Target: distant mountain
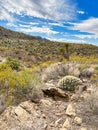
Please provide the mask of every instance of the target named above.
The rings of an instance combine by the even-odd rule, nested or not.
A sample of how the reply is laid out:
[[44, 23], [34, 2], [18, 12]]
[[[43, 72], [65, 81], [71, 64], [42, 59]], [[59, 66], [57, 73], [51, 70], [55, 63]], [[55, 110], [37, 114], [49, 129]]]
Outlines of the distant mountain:
[[25, 39], [32, 40], [39, 39], [43, 39], [41, 37], [37, 36], [33, 36], [22, 33], [13, 31], [9, 29], [7, 29], [3, 27], [0, 26], [0, 38], [4, 38], [15, 39]]
[[[38, 36], [33, 36], [18, 32], [13, 31], [2, 27], [0, 25], [0, 47], [2, 51], [1, 55], [5, 56], [3, 55], [7, 54], [5, 55], [7, 56], [12, 55], [10, 56], [15, 56], [14, 52], [12, 54], [11, 50], [15, 51], [19, 54], [18, 57], [20, 57], [21, 59], [22, 55], [20, 53], [22, 50], [23, 52], [23, 57], [27, 55], [24, 54], [28, 54], [27, 59], [30, 58], [29, 61], [32, 59], [29, 57], [36, 56], [34, 57], [38, 60], [36, 61], [42, 61], [53, 60], [60, 59], [61, 56], [59, 52], [59, 49], [64, 47], [64, 45], [63, 43], [50, 41], [46, 39], [42, 38]], [[89, 55], [97, 55], [98, 57], [98, 46], [91, 45], [87, 44], [81, 44], [69, 43], [70, 46], [69, 47], [70, 54], [75, 53], [78, 55], [81, 54], [86, 56]], [[6, 54], [5, 51], [7, 51], [10, 50], [10, 53], [6, 52], [8, 53]], [[17, 54], [16, 56], [17, 58]]]

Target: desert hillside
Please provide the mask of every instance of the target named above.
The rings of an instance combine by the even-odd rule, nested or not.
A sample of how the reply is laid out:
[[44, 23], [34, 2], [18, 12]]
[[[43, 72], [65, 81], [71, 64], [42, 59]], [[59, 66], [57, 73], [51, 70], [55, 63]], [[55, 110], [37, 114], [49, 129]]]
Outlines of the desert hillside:
[[[16, 32], [6, 29], [2, 27], [0, 27], [0, 47], [1, 55], [4, 56], [10, 56], [15, 57], [19, 59], [20, 58], [24, 61], [32, 61], [36, 62], [54, 60], [60, 60], [62, 56], [61, 57], [60, 51], [59, 53], [60, 48], [64, 48], [64, 43], [50, 41], [46, 39], [44, 39], [40, 37], [36, 37], [28, 35], [22, 33]], [[98, 56], [98, 46], [91, 45], [87, 44], [81, 44], [69, 43], [69, 49], [70, 55], [73, 55], [75, 53], [77, 55], [89, 56], [93, 55]], [[26, 58], [24, 60], [24, 54]], [[20, 54], [23, 53], [23, 55]], [[37, 60], [32, 60], [35, 59]]]
[[63, 43], [50, 41], [46, 39], [40, 37], [36, 37], [13, 31], [0, 27], [0, 130], [98, 130], [98, 68], [98, 46], [91, 45], [87, 44]]

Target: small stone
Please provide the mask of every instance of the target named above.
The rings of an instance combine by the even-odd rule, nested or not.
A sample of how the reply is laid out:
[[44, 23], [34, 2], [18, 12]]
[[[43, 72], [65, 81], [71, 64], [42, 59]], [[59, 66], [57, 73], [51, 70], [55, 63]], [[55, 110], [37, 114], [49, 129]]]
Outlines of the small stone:
[[83, 127], [81, 128], [79, 129], [81, 130], [87, 130], [87, 128]]
[[81, 125], [82, 123], [82, 118], [78, 117], [75, 117], [74, 119], [74, 123], [78, 125]]
[[45, 120], [46, 119], [46, 115], [44, 114], [42, 114], [42, 116]]
[[60, 130], [68, 130], [65, 128], [60, 128]]
[[79, 100], [79, 95], [77, 94], [73, 94], [71, 97], [71, 101], [78, 102]]
[[61, 118], [56, 121], [55, 122], [55, 126], [57, 126], [61, 120]]
[[63, 125], [63, 128], [70, 128], [71, 126], [69, 119], [67, 118]]
[[69, 104], [66, 110], [66, 114], [69, 116], [76, 116], [76, 111], [73, 105], [71, 104]]
[[56, 116], [61, 116], [61, 113], [55, 113]]

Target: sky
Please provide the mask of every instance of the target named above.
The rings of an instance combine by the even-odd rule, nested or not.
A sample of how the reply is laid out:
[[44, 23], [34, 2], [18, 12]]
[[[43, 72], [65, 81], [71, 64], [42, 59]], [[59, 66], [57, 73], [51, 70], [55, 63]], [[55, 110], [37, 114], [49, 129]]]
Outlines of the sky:
[[35, 36], [40, 36], [47, 39], [55, 41], [65, 42], [80, 43], [86, 43], [91, 44], [98, 45], [98, 0], [0, 0], [0, 26], [16, 31], [22, 32], [28, 34]]

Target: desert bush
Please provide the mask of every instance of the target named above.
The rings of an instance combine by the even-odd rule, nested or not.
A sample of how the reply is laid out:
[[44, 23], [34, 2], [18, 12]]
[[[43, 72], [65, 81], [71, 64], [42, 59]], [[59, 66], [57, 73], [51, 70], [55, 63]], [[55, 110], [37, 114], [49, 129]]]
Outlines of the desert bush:
[[73, 76], [67, 75], [69, 76], [66, 76], [59, 80], [58, 85], [61, 89], [70, 91], [74, 91], [76, 86], [81, 84], [83, 82], [78, 78]]
[[93, 114], [97, 114], [98, 116], [98, 88], [96, 87], [94, 87], [91, 92], [88, 96], [89, 97], [85, 98], [85, 104], [87, 104]]
[[48, 81], [52, 79], [56, 79], [60, 77], [62, 77], [68, 75], [72, 75], [78, 77], [80, 73], [78, 65], [75, 63], [67, 63], [65, 64], [61, 62], [57, 62], [59, 63], [52, 64], [44, 70], [42, 74], [42, 78], [44, 81]]
[[98, 71], [98, 66], [97, 67], [96, 65], [95, 70]]
[[0, 114], [4, 111], [6, 107], [4, 102], [4, 98], [3, 95], [0, 95]]
[[94, 68], [91, 67], [83, 69], [80, 73], [80, 77], [87, 78], [89, 78], [94, 75]]
[[36, 103], [40, 101], [40, 99], [44, 98], [43, 97], [42, 88], [33, 88], [30, 94], [29, 93], [29, 98], [31, 101]]
[[60, 76], [64, 76], [67, 75], [68, 72], [67, 67], [68, 66], [64, 66], [66, 65], [60, 62], [57, 63], [53, 64], [52, 64], [48, 67], [42, 72], [42, 80], [44, 81], [48, 81], [52, 79], [56, 79], [60, 77]]
[[8, 57], [6, 63], [6, 64], [12, 68], [14, 70], [18, 70], [16, 71], [20, 70], [20, 65], [19, 61], [10, 57]]
[[68, 75], [70, 75], [74, 76], [79, 77], [80, 73], [79, 66], [80, 65], [75, 62], [68, 62], [70, 63], [66, 63], [67, 68], [68, 72]]
[[32, 74], [32, 70], [26, 70], [26, 69], [22, 71], [18, 72], [9, 67], [6, 68], [1, 70], [0, 71], [0, 94], [2, 94], [6, 95], [6, 103], [9, 105], [15, 104], [13, 105], [20, 103], [20, 102], [25, 100], [28, 99], [29, 93], [31, 93], [32, 89], [35, 88], [39, 88], [37, 87], [41, 86], [41, 81], [37, 74], [33, 73]]

